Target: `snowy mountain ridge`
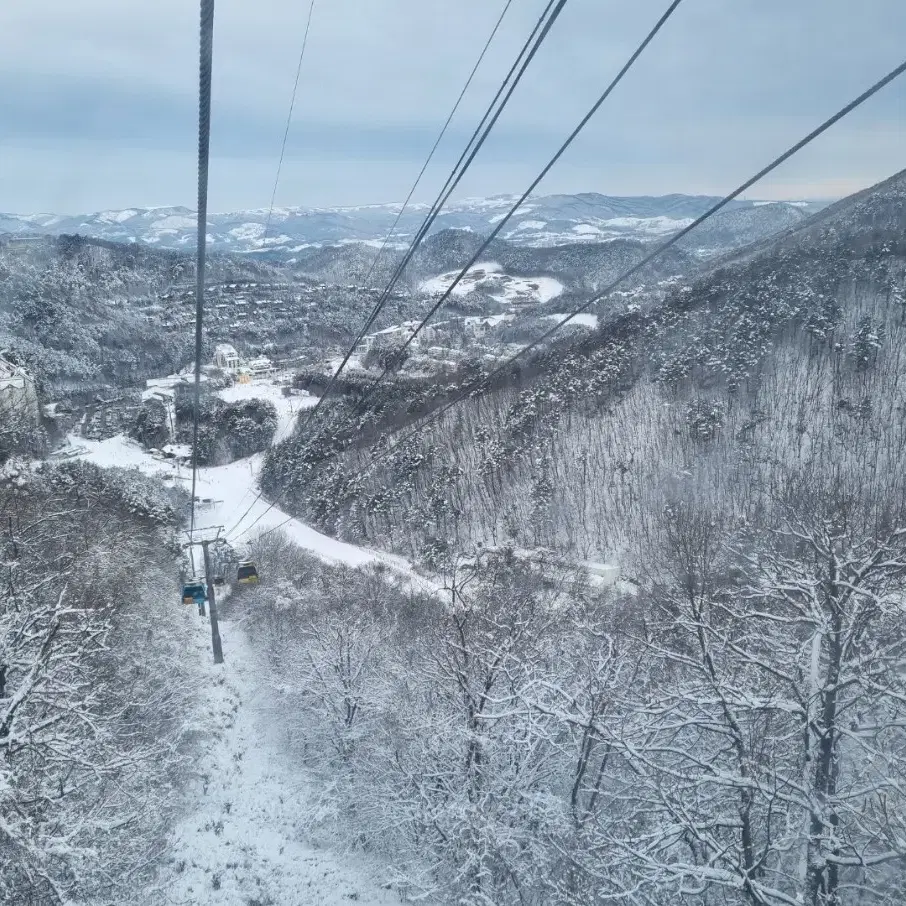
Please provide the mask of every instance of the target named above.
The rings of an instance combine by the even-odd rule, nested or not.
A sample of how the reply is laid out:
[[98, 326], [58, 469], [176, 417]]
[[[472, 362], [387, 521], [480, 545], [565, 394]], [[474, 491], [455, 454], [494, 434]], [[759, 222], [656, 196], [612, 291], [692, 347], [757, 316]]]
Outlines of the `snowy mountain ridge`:
[[[405, 246], [420, 226], [429, 206], [423, 203], [410, 204], [386, 203], [327, 208], [277, 207], [270, 214], [266, 208], [209, 214], [209, 241], [215, 251], [265, 254], [282, 260], [306, 248], [352, 243], [382, 243], [393, 228], [389, 247]], [[549, 195], [530, 198], [502, 231], [501, 237], [527, 247], [546, 247], [563, 244], [606, 241], [619, 238], [652, 239], [669, 236], [687, 225], [716, 202], [717, 197], [685, 195], [618, 197], [584, 192], [576, 195]], [[195, 212], [185, 206], [168, 206], [111, 210], [70, 216], [51, 213], [0, 214], [0, 233], [78, 234], [119, 242], [144, 243], [167, 249], [186, 249], [195, 245]], [[731, 245], [721, 242], [719, 251], [764, 237], [767, 230], [792, 227], [823, 204], [805, 201], [779, 202], [736, 200], [714, 219], [730, 223]], [[500, 195], [487, 198], [466, 198], [448, 205], [435, 220], [432, 233], [452, 228], [486, 234], [507, 215], [518, 196]]]

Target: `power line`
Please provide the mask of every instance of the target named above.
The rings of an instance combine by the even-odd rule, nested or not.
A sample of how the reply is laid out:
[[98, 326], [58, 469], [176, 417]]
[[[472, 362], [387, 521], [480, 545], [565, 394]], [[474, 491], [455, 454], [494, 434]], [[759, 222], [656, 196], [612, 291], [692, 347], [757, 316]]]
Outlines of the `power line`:
[[[201, 0], [200, 9], [199, 96], [197, 212], [196, 301], [195, 335], [194, 400], [192, 446], [192, 465], [190, 529], [193, 534], [195, 529], [197, 475], [198, 471], [198, 436], [200, 408], [201, 361], [202, 353], [206, 251], [211, 106], [214, 0]], [[194, 554], [191, 554], [192, 569], [195, 573]]]
[[263, 247], [266, 240], [272, 217], [288, 139], [291, 124], [296, 101], [301, 72], [309, 35], [316, 0], [311, 0], [309, 8], [291, 97], [291, 101], [287, 117], [270, 204], [265, 223], [262, 239]]

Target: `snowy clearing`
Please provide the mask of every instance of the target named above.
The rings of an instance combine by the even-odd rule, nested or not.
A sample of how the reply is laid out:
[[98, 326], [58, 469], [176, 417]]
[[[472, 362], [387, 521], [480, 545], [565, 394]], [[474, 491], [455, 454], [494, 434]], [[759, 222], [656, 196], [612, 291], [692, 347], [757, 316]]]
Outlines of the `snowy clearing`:
[[[520, 302], [536, 302], [545, 303], [561, 295], [564, 290], [563, 285], [554, 278], [546, 277], [527, 278], [510, 276], [502, 272], [501, 266], [495, 262], [488, 262], [474, 265], [452, 291], [453, 296], [464, 296], [473, 291], [480, 291], [505, 304]], [[455, 270], [424, 281], [420, 286], [420, 291], [433, 295], [440, 295], [447, 291], [453, 283], [459, 272]]]
[[[263, 457], [259, 454], [223, 466], [199, 468], [196, 493], [202, 502], [199, 508], [201, 525], [225, 525], [230, 542], [247, 541], [263, 531], [280, 528], [295, 543], [329, 563], [350, 565], [354, 567], [381, 562], [410, 579], [423, 580], [414, 573], [411, 564], [401, 557], [352, 545], [323, 534], [294, 518], [278, 507], [271, 507], [264, 497], [257, 499], [257, 478]], [[145, 474], [166, 480], [183, 482], [187, 489], [191, 480], [191, 471], [186, 465], [172, 460], [154, 458], [136, 442], [122, 435], [100, 441], [94, 441], [70, 434], [69, 446], [60, 453], [90, 460], [101, 467], [134, 468]]]
[[190, 636], [191, 655], [200, 659], [212, 676], [202, 693], [213, 733], [208, 756], [200, 766], [190, 811], [176, 826], [170, 841], [168, 863], [161, 882], [168, 903], [189, 906], [267, 904], [275, 906], [344, 906], [352, 901], [370, 906], [395, 906], [403, 901], [375, 880], [378, 867], [353, 854], [342, 854], [304, 844], [301, 839], [306, 806], [305, 781], [281, 756], [279, 733], [268, 712], [269, 687], [257, 679], [264, 675], [238, 621], [221, 621], [225, 664], [211, 668], [208, 634], [202, 630]]
[[304, 391], [297, 391], [298, 395], [284, 396], [282, 387], [266, 381], [257, 380], [247, 384], [235, 384], [218, 392], [219, 397], [229, 403], [241, 402], [257, 399], [269, 401], [274, 404], [278, 414], [278, 427], [273, 443], [281, 441], [291, 433], [296, 417], [301, 410], [313, 407], [318, 400]]
[[[262, 453], [222, 466], [199, 468], [195, 495], [200, 499], [199, 514], [200, 526], [221, 525], [225, 527], [228, 541], [241, 546], [265, 531], [281, 529], [297, 545], [329, 563], [356, 567], [381, 562], [405, 580], [429, 592], [434, 590], [434, 585], [415, 573], [411, 564], [402, 557], [349, 544], [326, 535], [290, 516], [280, 506], [273, 506], [258, 492], [258, 476], [263, 459]], [[180, 482], [189, 490], [192, 470], [183, 462], [153, 456], [135, 441], [121, 434], [99, 442], [76, 435], [69, 435], [67, 447], [57, 452], [59, 456], [85, 458], [103, 467], [134, 468], [145, 474], [170, 482]], [[317, 398], [309, 395], [285, 397], [280, 386], [264, 379], [247, 384], [236, 384], [219, 392], [220, 397], [228, 402], [256, 399], [270, 400], [278, 411], [278, 424], [274, 444], [290, 434], [300, 411], [313, 406]]]
[[[186, 638], [189, 649], [211, 672], [211, 681], [201, 690], [199, 706], [212, 739], [205, 742], [209, 756], [200, 765], [187, 812], [172, 833], [158, 893], [172, 906], [207, 906], [213, 904], [288, 906], [337, 906], [354, 901], [369, 906], [395, 906], [403, 900], [376, 879], [380, 868], [361, 857], [318, 848], [304, 842], [304, 820], [310, 801], [307, 778], [285, 760], [276, 724], [268, 710], [271, 692], [242, 629], [241, 620], [220, 621], [225, 664], [212, 668], [209, 636], [205, 622]], [[434, 591], [436, 586], [417, 575], [405, 559], [362, 548], [325, 536], [258, 497], [257, 480], [263, 457], [262, 453], [224, 466], [198, 469], [199, 526], [225, 525], [228, 539], [242, 548], [243, 532], [254, 526], [248, 537], [279, 527], [297, 544], [327, 562], [355, 567], [382, 561], [404, 581]], [[100, 442], [72, 435], [59, 455], [83, 458], [104, 467], [132, 468], [165, 481], [180, 482], [188, 489], [192, 471], [182, 462], [153, 456], [123, 434]], [[269, 399], [278, 409], [280, 435], [290, 433], [300, 410], [314, 405], [314, 397], [284, 397], [280, 386], [261, 381], [247, 385], [235, 385], [219, 393], [224, 400]]]

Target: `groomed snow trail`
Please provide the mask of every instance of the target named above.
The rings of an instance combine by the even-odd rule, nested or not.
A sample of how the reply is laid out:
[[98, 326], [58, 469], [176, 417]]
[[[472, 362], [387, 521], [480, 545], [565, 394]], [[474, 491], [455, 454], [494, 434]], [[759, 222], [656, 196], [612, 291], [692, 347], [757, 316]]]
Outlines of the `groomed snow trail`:
[[305, 779], [285, 762], [269, 713], [266, 686], [259, 685], [255, 656], [238, 621], [221, 621], [225, 664], [212, 665], [208, 632], [200, 626], [192, 638], [187, 654], [203, 659], [209, 684], [199, 691], [213, 733], [204, 745], [206, 752], [199, 763], [194, 806], [175, 829], [161, 886], [167, 902], [176, 906], [346, 906], [353, 902], [367, 906], [399, 906], [403, 901], [375, 880], [376, 867], [359, 859], [304, 844], [301, 827], [306, 807]]

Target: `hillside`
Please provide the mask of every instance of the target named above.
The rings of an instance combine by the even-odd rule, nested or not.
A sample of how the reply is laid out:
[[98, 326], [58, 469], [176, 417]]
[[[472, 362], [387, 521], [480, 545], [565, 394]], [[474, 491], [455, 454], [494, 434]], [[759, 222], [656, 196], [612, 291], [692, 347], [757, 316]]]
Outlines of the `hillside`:
[[[0, 240], [0, 349], [29, 367], [49, 390], [62, 390], [142, 383], [146, 377], [184, 366], [189, 359], [190, 334], [173, 322], [159, 300], [172, 285], [194, 280], [194, 261], [185, 255], [70, 236], [39, 239], [24, 246], [12, 246]], [[216, 255], [211, 260], [212, 279], [266, 278], [275, 272], [269, 267]]]
[[[0, 890], [9, 900], [52, 880], [78, 903], [101, 891], [125, 904], [348, 902], [569, 906], [615, 902], [679, 906], [897, 906], [904, 899], [903, 676], [903, 580], [906, 575], [906, 292], [906, 175], [902, 174], [772, 238], [709, 266], [685, 251], [586, 314], [581, 326], [488, 386], [479, 361], [463, 361], [451, 373], [397, 374], [375, 401], [361, 402], [368, 375], [348, 374], [311, 425], [300, 417], [316, 400], [273, 379], [222, 388], [211, 416], [236, 441], [248, 440], [248, 414], [268, 410], [260, 441], [201, 467], [196, 488], [203, 525], [227, 525], [227, 581], [241, 556], [255, 560], [261, 583], [218, 591], [225, 664], [210, 666], [205, 624], [157, 614], [180, 555], [171, 533], [184, 497], [153, 489], [190, 486], [185, 461], [118, 436], [95, 442], [74, 431], [64, 455], [138, 470], [128, 474], [72, 462], [28, 481], [9, 471], [8, 519], [6, 619], [17, 628], [20, 588], [41, 607], [42, 630], [26, 653], [38, 658], [68, 588], [91, 602], [78, 614], [104, 650], [85, 652], [53, 637], [47, 644], [63, 655], [46, 675], [63, 721], [55, 735], [42, 735], [43, 703], [33, 696], [19, 718], [41, 770], [16, 757], [2, 762], [16, 849], [0, 866]], [[435, 323], [423, 354], [458, 331], [464, 347], [492, 357], [527, 341], [621, 263], [638, 260], [638, 242], [530, 250], [502, 242], [468, 277], [455, 307], [496, 306], [502, 314]], [[368, 286], [274, 273], [212, 283], [211, 332], [240, 332], [244, 340], [332, 350], [376, 296]], [[453, 266], [477, 247], [469, 231], [445, 231], [427, 242], [420, 283], [392, 300], [398, 318], [449, 286]], [[111, 815], [127, 798], [161, 804], [129, 817], [128, 832], [81, 818], [82, 790]], [[176, 321], [192, 309], [189, 284], [172, 284], [157, 301]], [[94, 577], [120, 590], [111, 611], [128, 635], [107, 634]], [[468, 399], [408, 438], [404, 433], [469, 381]], [[135, 301], [157, 252], [147, 262], [114, 270]], [[51, 762], [60, 745], [83, 756], [75, 784]], [[46, 588], [39, 575], [60, 539], [80, 556], [61, 560]], [[139, 729], [124, 697], [131, 676], [142, 678]], [[129, 566], [132, 550], [160, 573], [153, 583]], [[27, 806], [36, 781], [50, 800], [40, 815]], [[18, 666], [11, 674], [16, 703], [32, 674]], [[39, 832], [54, 848], [50, 862], [28, 844]], [[121, 869], [126, 883], [104, 877], [94, 863]], [[62, 845], [71, 826], [83, 850]], [[102, 251], [79, 250], [81, 268]], [[179, 695], [163, 694], [171, 675]]]
[[[903, 423], [898, 401], [902, 390], [903, 277], [906, 253], [902, 238], [906, 215], [905, 175], [901, 175], [833, 206], [782, 237], [745, 251], [695, 280], [672, 285], [663, 303], [653, 299], [637, 314], [610, 313], [598, 331], [575, 346], [564, 340], [552, 354], [521, 368], [519, 377], [462, 405], [387, 457], [366, 449], [343, 454], [296, 485], [293, 450], [303, 439], [290, 440], [273, 457], [270, 488], [294, 496], [299, 512], [347, 538], [371, 540], [390, 537], [402, 552], [419, 552], [435, 538], [458, 544], [503, 541], [619, 557], [630, 573], [638, 570], [645, 521], [668, 490], [704, 480], [706, 497], [716, 491], [707, 485], [718, 476], [721, 490], [773, 485], [804, 469], [835, 470], [854, 467], [868, 439], [896, 446]], [[878, 481], [896, 481], [897, 470], [887, 466], [871, 473]], [[469, 516], [450, 522], [452, 501]], [[544, 517], [533, 506], [544, 488]], [[845, 480], [867, 480], [860, 468]]]
[[[541, 248], [525, 247], [508, 240], [497, 239], [482, 254], [482, 260], [497, 262], [505, 272], [515, 276], [549, 276], [557, 278], [570, 288], [595, 288], [608, 282], [650, 252], [654, 245], [633, 239], [617, 239], [609, 242], [575, 243]], [[344, 274], [353, 279], [362, 279], [370, 272], [372, 285], [388, 280], [402, 258], [402, 253], [386, 251], [378, 257], [377, 250], [357, 244], [313, 249], [297, 255], [293, 263], [293, 272], [321, 279], [337, 279]], [[463, 267], [483, 244], [485, 237], [470, 231], [449, 229], [432, 234], [419, 247], [403, 275], [402, 285], [412, 291], [425, 280]], [[688, 272], [698, 266], [698, 260], [683, 251], [672, 249], [633, 279], [633, 285]]]
[[[298, 734], [301, 756], [332, 788], [324, 799], [342, 832], [363, 838], [446, 902], [526, 904], [620, 903], [743, 906], [895, 906], [906, 897], [902, 725], [906, 536], [906, 172], [687, 279], [602, 305], [598, 330], [561, 340], [489, 385], [473, 374], [467, 398], [417, 431], [412, 426], [456, 393], [446, 386], [391, 387], [375, 401], [331, 403], [317, 422], [272, 448], [261, 470], [261, 486], [284, 509], [334, 535], [416, 558], [447, 606], [422, 598], [402, 603], [387, 586], [319, 585], [314, 575], [255, 611], [290, 699], [280, 711]], [[355, 697], [356, 719], [344, 723], [341, 698]], [[344, 651], [340, 680], [324, 676]]]
[[[111, 388], [142, 387], [146, 378], [174, 372], [190, 362], [194, 320], [194, 259], [188, 254], [71, 236], [39, 237], [24, 243], [0, 242], [0, 350], [30, 368], [50, 396]], [[210, 259], [206, 312], [205, 355], [209, 357], [216, 342], [232, 342], [247, 357], [264, 354], [312, 363], [328, 359], [348, 345], [396, 263], [396, 253], [384, 256], [365, 286], [364, 279], [374, 261], [375, 249], [349, 246], [314, 250], [306, 262], [287, 269], [235, 256], [213, 254]], [[492, 246], [512, 300], [524, 304], [536, 301], [532, 279], [573, 290], [596, 285], [645, 253], [641, 243], [620, 240], [614, 243], [538, 250], [524, 249], [502, 241]], [[474, 233], [447, 230], [429, 238], [375, 323], [378, 331], [420, 316], [430, 304], [426, 282], [462, 266], [481, 242]], [[477, 293], [450, 308], [476, 316], [498, 315], [502, 310], [492, 294]], [[673, 276], [695, 266], [690, 258], [678, 252], [645, 276]]]

